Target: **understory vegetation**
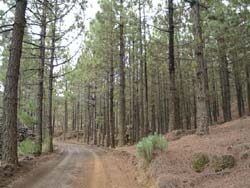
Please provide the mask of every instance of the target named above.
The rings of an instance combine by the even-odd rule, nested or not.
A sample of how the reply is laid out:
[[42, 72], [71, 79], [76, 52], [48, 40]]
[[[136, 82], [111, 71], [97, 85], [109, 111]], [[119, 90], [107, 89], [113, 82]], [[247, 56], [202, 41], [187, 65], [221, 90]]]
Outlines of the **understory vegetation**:
[[162, 135], [154, 134], [142, 139], [137, 145], [136, 147], [138, 156], [145, 160], [148, 164], [153, 159], [153, 155], [155, 151], [163, 151], [167, 150], [167, 145], [168, 147], [167, 141]]
[[31, 155], [37, 152], [37, 145], [30, 139], [28, 138], [26, 139], [20, 143], [18, 148], [19, 154], [24, 155], [24, 156]]

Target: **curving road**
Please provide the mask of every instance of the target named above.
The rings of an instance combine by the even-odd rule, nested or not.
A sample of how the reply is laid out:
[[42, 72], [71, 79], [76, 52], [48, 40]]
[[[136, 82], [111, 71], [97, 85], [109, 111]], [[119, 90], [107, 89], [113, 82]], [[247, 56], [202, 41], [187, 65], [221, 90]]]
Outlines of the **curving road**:
[[17, 182], [10, 187], [17, 188], [99, 188], [112, 187], [108, 185], [106, 174], [100, 158], [103, 152], [101, 149], [96, 148], [92, 148], [85, 146], [81, 145], [69, 144], [60, 144], [59, 147], [62, 152], [59, 158], [47, 162], [40, 167], [34, 170], [26, 177], [21, 181]]

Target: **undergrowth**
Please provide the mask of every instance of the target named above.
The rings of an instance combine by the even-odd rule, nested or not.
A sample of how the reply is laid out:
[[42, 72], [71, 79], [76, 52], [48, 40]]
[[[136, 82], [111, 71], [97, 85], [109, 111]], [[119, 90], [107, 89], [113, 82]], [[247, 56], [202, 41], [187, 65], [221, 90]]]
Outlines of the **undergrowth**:
[[26, 139], [20, 143], [18, 150], [19, 148], [19, 153], [23, 155], [31, 155], [35, 153], [36, 153], [37, 149], [37, 145], [30, 139], [26, 138], [28, 139]]
[[158, 150], [160, 150], [162, 151], [167, 149], [167, 140], [161, 135], [159, 135], [155, 133], [154, 135], [151, 135], [147, 137], [142, 139], [137, 145], [136, 147], [137, 151], [137, 154], [142, 158], [148, 163], [149, 163], [152, 161], [153, 157], [153, 153]]

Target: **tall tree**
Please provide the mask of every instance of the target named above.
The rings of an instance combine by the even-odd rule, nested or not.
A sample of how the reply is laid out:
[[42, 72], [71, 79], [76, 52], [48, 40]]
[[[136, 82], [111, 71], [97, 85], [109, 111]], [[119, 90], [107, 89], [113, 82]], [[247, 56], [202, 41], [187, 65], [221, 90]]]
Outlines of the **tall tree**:
[[169, 22], [169, 87], [170, 95], [169, 99], [170, 103], [169, 112], [169, 126], [168, 130], [171, 131], [173, 131], [176, 127], [176, 112], [177, 108], [176, 97], [175, 75], [175, 60], [174, 55], [175, 57], [174, 50], [174, 13], [173, 0], [168, 0], [168, 4]]
[[204, 57], [204, 43], [202, 35], [201, 16], [200, 12], [201, 6], [199, 1], [192, 1], [193, 4], [191, 4], [193, 12], [193, 24], [194, 46], [194, 51], [197, 64], [197, 70], [196, 75], [197, 83], [196, 90], [197, 88], [196, 94], [197, 92], [197, 134], [200, 135], [208, 134], [209, 132], [209, 125], [208, 108], [207, 104], [206, 99], [208, 91], [206, 85], [206, 71], [205, 66], [206, 68]]
[[37, 120], [36, 135], [37, 153], [39, 156], [42, 152], [42, 148], [43, 124], [43, 108], [44, 88], [44, 73], [46, 53], [45, 41], [46, 39], [46, 31], [47, 25], [46, 20], [46, 10], [48, 5], [47, 0], [44, 0], [41, 5], [42, 7], [41, 24], [40, 43], [40, 57], [38, 73], [38, 80], [37, 107]]
[[118, 136], [119, 144], [120, 146], [124, 145], [125, 141], [124, 137], [125, 125], [126, 112], [125, 95], [125, 55], [124, 36], [124, 29], [123, 6], [123, 0], [120, 0], [120, 7], [119, 11], [120, 15], [119, 28], [119, 33], [120, 51], [120, 55], [119, 53], [120, 59], [120, 65], [119, 69], [120, 73], [120, 77], [119, 96], [119, 125]]
[[52, 25], [51, 38], [51, 54], [49, 68], [49, 84], [48, 101], [49, 107], [48, 122], [49, 140], [49, 152], [53, 152], [53, 132], [52, 119], [53, 111], [52, 113], [53, 103], [53, 89], [54, 71], [54, 62], [55, 58], [56, 42], [56, 30], [58, 13], [58, 4], [57, 0], [56, 0], [54, 5], [55, 7], [55, 8]]
[[11, 46], [7, 71], [4, 92], [4, 108], [3, 117], [4, 121], [3, 130], [3, 143], [2, 150], [3, 154], [2, 159], [4, 163], [9, 164], [16, 165], [18, 164], [17, 149], [17, 114], [18, 88], [19, 74], [20, 62], [22, 54], [22, 45], [24, 33], [25, 24], [26, 24], [25, 16], [27, 4], [27, 0], [16, 0], [16, 4], [14, 24], [12, 36]]

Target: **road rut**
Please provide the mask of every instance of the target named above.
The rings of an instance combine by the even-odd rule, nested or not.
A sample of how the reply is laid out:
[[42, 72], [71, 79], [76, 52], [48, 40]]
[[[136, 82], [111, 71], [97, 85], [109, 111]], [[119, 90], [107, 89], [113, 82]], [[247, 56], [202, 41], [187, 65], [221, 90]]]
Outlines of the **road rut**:
[[50, 160], [44, 163], [32, 171], [26, 176], [20, 180], [8, 187], [15, 188], [134, 188], [138, 187], [133, 181], [133, 177], [128, 178], [128, 177], [119, 167], [118, 162], [115, 162], [113, 158], [111, 160], [101, 156], [105, 156], [106, 151], [102, 149], [96, 147], [92, 147], [84, 145], [74, 144], [64, 144], [60, 143], [59, 146], [61, 152], [60, 157]]

